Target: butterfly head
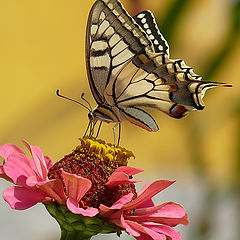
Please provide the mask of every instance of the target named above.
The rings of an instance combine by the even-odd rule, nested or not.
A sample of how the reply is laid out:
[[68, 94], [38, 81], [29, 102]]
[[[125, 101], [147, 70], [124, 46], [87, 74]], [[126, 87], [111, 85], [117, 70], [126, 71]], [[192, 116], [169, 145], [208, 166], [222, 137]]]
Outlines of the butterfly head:
[[93, 112], [91, 110], [88, 114], [88, 117], [90, 121], [94, 121], [95, 117]]

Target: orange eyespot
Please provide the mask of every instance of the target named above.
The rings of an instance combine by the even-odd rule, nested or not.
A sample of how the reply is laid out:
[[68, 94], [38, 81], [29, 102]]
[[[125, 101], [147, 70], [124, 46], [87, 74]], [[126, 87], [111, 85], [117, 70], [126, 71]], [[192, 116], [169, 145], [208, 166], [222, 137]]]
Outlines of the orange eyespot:
[[185, 106], [177, 104], [173, 106], [170, 111], [171, 116], [175, 118], [179, 119], [186, 116], [188, 114], [188, 110], [185, 107]]

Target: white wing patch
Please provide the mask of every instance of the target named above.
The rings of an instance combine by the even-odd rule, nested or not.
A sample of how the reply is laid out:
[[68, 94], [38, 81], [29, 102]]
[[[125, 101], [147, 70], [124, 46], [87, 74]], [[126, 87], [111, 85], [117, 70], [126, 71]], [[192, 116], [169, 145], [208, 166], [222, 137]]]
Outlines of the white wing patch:
[[94, 5], [89, 15], [87, 31], [86, 52], [87, 65], [90, 85], [95, 98], [98, 103], [104, 103], [104, 89], [109, 85], [113, 85], [110, 83], [127, 62], [134, 56], [147, 50], [152, 50], [153, 48], [151, 42], [143, 31], [128, 14], [117, 0], [98, 0]]

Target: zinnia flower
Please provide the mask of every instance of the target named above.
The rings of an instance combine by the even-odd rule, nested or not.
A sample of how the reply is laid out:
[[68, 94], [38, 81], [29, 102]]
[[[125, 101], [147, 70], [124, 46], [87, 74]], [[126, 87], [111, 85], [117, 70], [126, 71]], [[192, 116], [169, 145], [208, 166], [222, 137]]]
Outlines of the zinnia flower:
[[168, 202], [155, 206], [151, 198], [172, 184], [174, 181], [160, 180], [147, 184], [142, 190], [137, 193], [135, 187], [135, 183], [140, 181], [132, 179], [132, 176], [144, 170], [127, 166], [129, 158], [134, 156], [131, 152], [119, 147], [115, 149], [110, 144], [106, 144], [104, 141], [91, 139], [81, 139], [81, 144], [75, 150], [53, 165], [49, 157], [43, 155], [41, 150], [36, 146], [32, 146], [23, 141], [33, 158], [28, 158], [22, 149], [12, 144], [6, 144], [0, 147], [0, 154], [4, 159], [4, 164], [0, 168], [0, 177], [12, 182], [16, 185], [5, 190], [3, 194], [4, 198], [13, 209], [22, 210], [31, 207], [39, 202], [44, 203], [48, 211], [58, 222], [62, 231], [61, 239], [90, 239], [94, 234], [116, 232], [119, 236], [123, 229], [133, 236], [140, 240], [147, 239], [174, 240], [178, 240], [182, 239], [180, 235], [173, 227], [179, 224], [188, 224], [187, 214], [182, 206], [174, 202]]

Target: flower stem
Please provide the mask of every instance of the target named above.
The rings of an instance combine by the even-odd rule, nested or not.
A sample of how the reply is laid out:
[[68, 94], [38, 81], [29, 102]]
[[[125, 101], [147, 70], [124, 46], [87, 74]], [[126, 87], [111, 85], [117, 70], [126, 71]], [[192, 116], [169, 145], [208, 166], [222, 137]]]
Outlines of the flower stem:
[[61, 232], [61, 236], [60, 240], [87, 240], [92, 239], [90, 238], [94, 235], [87, 235], [82, 232], [76, 231], [68, 231], [64, 229], [62, 229]]

